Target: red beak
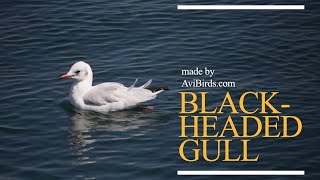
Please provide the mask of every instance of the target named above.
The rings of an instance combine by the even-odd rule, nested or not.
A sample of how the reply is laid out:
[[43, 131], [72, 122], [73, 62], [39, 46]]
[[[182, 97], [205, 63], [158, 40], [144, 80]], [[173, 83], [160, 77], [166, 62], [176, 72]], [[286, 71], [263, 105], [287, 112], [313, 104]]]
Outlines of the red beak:
[[65, 79], [73, 77], [70, 75], [64, 74], [66, 75], [63, 75], [59, 78], [60, 80]]

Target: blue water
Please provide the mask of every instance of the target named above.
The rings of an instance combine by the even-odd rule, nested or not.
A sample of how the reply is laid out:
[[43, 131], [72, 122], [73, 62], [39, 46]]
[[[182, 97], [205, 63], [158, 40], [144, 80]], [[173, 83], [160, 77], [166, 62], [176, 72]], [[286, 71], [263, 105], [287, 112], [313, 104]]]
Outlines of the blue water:
[[[319, 70], [320, 29], [319, 1], [289, 1], [277, 0], [259, 1], [259, 4], [306, 4], [306, 11], [177, 11], [176, 4], [249, 4], [257, 2], [253, 0], [241, 1], [230, 0], [204, 1], [170, 0], [149, 1], [135, 0], [113, 1], [99, 0], [63, 1], [44, 1], [36, 0], [24, 1], [13, 0], [0, 2], [0, 82], [0, 179], [176, 179], [205, 179], [218, 178], [201, 176], [183, 177], [175, 175], [177, 170], [250, 170], [254, 169], [305, 170], [306, 176], [296, 177], [300, 179], [319, 179], [320, 153], [318, 148], [319, 136], [318, 124], [319, 116]], [[276, 103], [290, 103], [292, 108], [285, 111], [285, 115], [296, 115], [303, 120], [303, 133], [295, 139], [254, 139], [250, 151], [261, 156], [257, 163], [209, 163], [202, 160], [195, 163], [184, 162], [178, 154], [180, 126], [178, 115], [180, 104], [179, 91], [186, 90], [180, 87], [183, 79], [180, 70], [184, 68], [194, 68], [198, 66], [216, 69], [214, 79], [218, 81], [236, 81], [237, 88], [222, 88], [208, 89], [214, 97], [221, 97], [229, 90], [236, 97], [246, 91], [281, 91], [281, 97]], [[66, 99], [71, 81], [57, 81], [59, 76], [67, 72], [72, 64], [79, 60], [84, 60], [93, 67], [95, 84], [107, 81], [117, 81], [129, 86], [138, 78], [141, 84], [152, 78], [155, 85], [165, 84], [170, 87], [170, 91], [163, 92], [157, 99], [146, 104], [155, 106], [154, 112], [145, 112], [140, 109], [112, 113], [105, 115], [80, 111], [72, 107]], [[271, 177], [262, 178], [275, 179], [290, 179], [294, 177]], [[235, 177], [241, 179], [248, 179], [248, 177]], [[199, 91], [191, 88], [187, 90]]]

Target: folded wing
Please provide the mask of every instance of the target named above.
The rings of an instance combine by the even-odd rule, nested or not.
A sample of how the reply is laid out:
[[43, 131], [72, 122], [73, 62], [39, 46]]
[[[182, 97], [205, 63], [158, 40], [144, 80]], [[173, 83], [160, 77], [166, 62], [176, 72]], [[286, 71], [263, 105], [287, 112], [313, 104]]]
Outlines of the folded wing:
[[104, 83], [94, 86], [84, 95], [83, 99], [85, 104], [90, 105], [97, 106], [101, 106], [110, 103], [122, 101], [126, 99], [127, 97], [126, 88], [123, 84], [110, 82], [108, 83]]
[[108, 83], [104, 83], [94, 86], [85, 94], [83, 98], [84, 102], [86, 105], [97, 106], [101, 106], [114, 104], [121, 104], [121, 106], [131, 107], [143, 102], [153, 99], [157, 96], [156, 95], [162, 91], [152, 92], [152, 91], [145, 88], [151, 84], [151, 80], [150, 79], [147, 83], [139, 87], [134, 87], [136, 82], [131, 86], [128, 88], [123, 85], [119, 83], [110, 82]]

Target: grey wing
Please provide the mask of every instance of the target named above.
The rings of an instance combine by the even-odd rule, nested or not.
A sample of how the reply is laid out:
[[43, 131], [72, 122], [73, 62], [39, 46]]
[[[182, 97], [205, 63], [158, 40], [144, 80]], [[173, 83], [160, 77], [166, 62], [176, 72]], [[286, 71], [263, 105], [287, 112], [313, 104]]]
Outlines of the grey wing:
[[110, 103], [117, 102], [121, 101], [126, 98], [127, 94], [126, 87], [123, 85], [119, 83], [104, 83], [92, 87], [84, 96], [83, 99], [85, 104], [89, 105], [98, 106], [104, 105]]

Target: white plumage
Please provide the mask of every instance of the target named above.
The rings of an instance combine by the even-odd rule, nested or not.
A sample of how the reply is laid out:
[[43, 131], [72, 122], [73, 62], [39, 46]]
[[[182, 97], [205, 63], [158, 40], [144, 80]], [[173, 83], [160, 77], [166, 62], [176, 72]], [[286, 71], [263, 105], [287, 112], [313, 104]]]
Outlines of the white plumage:
[[119, 83], [113, 82], [109, 82], [96, 85], [92, 87], [93, 74], [91, 68], [87, 63], [81, 61], [74, 64], [70, 69], [68, 73], [60, 77], [60, 79], [73, 78], [74, 80], [69, 93], [69, 99], [71, 103], [76, 107], [80, 109], [88, 110], [105, 113], [106, 112], [121, 110], [130, 108], [135, 106], [140, 103], [148, 101], [156, 98], [157, 94], [164, 90], [160, 90], [156, 92], [152, 92], [146, 88], [151, 84], [152, 80], [139, 87], [135, 87], [137, 80], [135, 82], [132, 86], [126, 87]]

